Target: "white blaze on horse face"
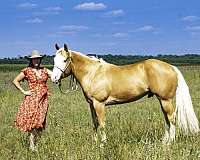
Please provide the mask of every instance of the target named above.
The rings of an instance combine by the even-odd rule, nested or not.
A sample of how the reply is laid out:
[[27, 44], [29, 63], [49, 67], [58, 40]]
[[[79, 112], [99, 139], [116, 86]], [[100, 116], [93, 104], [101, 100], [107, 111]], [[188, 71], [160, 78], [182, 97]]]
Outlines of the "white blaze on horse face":
[[65, 63], [66, 58], [64, 56], [57, 54], [56, 55], [54, 59], [54, 67], [51, 78], [53, 82], [58, 82], [59, 78], [60, 80], [61, 75], [64, 71], [66, 66], [66, 61]]

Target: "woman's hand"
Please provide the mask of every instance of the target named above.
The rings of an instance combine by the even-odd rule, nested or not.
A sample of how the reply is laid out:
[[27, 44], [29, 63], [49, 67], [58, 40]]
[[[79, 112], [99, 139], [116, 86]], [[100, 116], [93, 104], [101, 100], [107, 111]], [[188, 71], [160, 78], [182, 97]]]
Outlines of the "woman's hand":
[[29, 90], [27, 91], [23, 91], [23, 93], [25, 96], [29, 96], [33, 93]]

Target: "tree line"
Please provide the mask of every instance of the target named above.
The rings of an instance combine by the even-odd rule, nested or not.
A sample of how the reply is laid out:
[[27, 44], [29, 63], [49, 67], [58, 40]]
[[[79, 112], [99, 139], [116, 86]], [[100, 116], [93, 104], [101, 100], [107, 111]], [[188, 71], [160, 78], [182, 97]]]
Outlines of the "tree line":
[[[150, 55], [114, 55], [110, 54], [102, 55], [91, 55], [91, 54], [88, 56], [94, 56], [100, 58], [101, 58], [107, 62], [119, 65], [122, 65], [129, 64], [141, 61], [152, 58], [161, 60], [175, 65], [200, 65], [200, 54], [194, 54], [176, 55], [158, 55], [154, 56]], [[16, 58], [1, 58], [0, 60], [0, 64], [28, 64], [29, 62], [29, 60], [27, 56], [20, 56]], [[45, 55], [43, 59], [43, 64], [46, 65], [53, 65], [53, 60], [54, 56], [46, 55]]]

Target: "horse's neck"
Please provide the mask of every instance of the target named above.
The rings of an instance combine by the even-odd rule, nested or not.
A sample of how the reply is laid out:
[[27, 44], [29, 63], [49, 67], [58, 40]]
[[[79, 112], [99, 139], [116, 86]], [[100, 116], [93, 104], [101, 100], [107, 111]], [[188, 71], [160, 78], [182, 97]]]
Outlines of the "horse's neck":
[[90, 78], [92, 78], [92, 75], [95, 73], [98, 66], [98, 62], [95, 61], [84, 55], [74, 52], [72, 52], [72, 73], [81, 84], [84, 83], [85, 83], [85, 79]]

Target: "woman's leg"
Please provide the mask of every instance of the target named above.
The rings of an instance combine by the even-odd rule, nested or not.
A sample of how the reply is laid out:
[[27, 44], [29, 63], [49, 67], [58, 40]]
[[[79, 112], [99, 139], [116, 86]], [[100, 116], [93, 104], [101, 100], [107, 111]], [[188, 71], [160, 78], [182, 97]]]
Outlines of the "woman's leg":
[[30, 149], [33, 151], [37, 150], [36, 149], [35, 142], [36, 144], [36, 132], [34, 128], [30, 133], [30, 139], [29, 137], [30, 143]]

